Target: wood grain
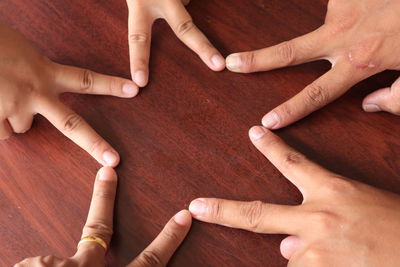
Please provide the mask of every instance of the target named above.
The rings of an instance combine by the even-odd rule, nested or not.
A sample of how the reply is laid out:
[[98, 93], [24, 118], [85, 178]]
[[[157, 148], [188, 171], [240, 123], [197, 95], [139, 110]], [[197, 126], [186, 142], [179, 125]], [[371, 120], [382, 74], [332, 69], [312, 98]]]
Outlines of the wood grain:
[[[301, 195], [278, 171], [257, 152], [248, 139], [247, 132], [252, 125], [259, 124], [262, 116], [269, 110], [293, 95], [328, 69], [328, 63], [319, 62], [258, 74], [244, 75], [227, 72], [213, 73], [177, 39], [165, 22], [159, 21], [154, 26], [151, 62], [151, 82], [136, 98], [129, 100], [103, 96], [65, 95], [62, 99], [85, 119], [120, 152], [123, 160], [117, 170], [120, 178], [115, 217], [115, 233], [108, 259], [109, 266], [123, 266], [135, 257], [158, 233], [170, 217], [197, 197], [220, 197], [241, 200], [261, 200], [275, 203], [294, 204], [301, 202]], [[42, 117], [37, 117], [33, 127], [29, 132], [0, 143], [0, 266], [9, 266], [29, 256], [53, 254], [66, 256], [74, 253], [87, 212], [95, 173], [100, 166], [87, 154], [63, 136]], [[361, 110], [361, 101], [367, 93], [390, 84], [397, 77], [395, 72], [386, 72], [361, 83], [339, 100], [292, 126], [278, 132], [287, 142], [321, 164], [339, 173], [378, 187], [400, 193], [399, 159], [400, 143], [400, 118], [387, 114], [367, 114]], [[68, 0], [1, 0], [0, 5], [0, 19], [19, 30], [45, 54], [57, 62], [85, 67], [104, 73], [130, 77], [127, 39], [127, 9], [124, 0]], [[224, 54], [265, 47], [311, 31], [323, 23], [327, 0], [251, 0], [193, 0], [188, 8], [198, 26]], [[285, 266], [286, 262], [279, 254], [279, 243], [283, 236], [267, 236], [195, 222], [187, 239], [170, 262], [170, 266]]]

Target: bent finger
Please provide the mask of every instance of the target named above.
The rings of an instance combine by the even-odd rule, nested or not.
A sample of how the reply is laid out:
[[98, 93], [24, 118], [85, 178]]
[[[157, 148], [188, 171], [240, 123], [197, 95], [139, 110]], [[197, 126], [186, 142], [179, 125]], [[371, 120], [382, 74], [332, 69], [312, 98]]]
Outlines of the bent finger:
[[364, 111], [368, 112], [372, 112], [385, 111], [396, 115], [400, 115], [400, 78], [398, 78], [393, 84], [390, 88], [384, 88], [376, 91], [372, 93], [365, 98], [363, 102], [363, 107]]

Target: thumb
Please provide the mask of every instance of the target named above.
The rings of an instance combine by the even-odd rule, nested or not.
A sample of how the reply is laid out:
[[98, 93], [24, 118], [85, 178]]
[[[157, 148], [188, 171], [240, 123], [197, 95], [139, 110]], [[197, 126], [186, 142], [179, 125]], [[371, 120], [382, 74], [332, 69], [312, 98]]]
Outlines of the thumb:
[[384, 111], [392, 113], [396, 115], [400, 115], [400, 77], [393, 84], [390, 88], [386, 88], [380, 89], [372, 93], [365, 98], [363, 102], [363, 107], [364, 111], [369, 112], [373, 112]]

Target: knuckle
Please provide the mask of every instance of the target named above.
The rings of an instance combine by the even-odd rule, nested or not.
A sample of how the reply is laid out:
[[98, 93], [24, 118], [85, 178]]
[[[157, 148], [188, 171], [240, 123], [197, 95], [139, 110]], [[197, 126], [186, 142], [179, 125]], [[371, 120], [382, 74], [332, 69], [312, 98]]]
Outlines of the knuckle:
[[101, 137], [97, 137], [97, 138], [93, 140], [88, 151], [91, 155], [95, 154], [97, 151], [101, 151], [104, 143], [104, 141]]
[[172, 230], [168, 229], [170, 230], [165, 230], [163, 233], [163, 238], [169, 241], [174, 242], [179, 240], [179, 238], [177, 234]]
[[147, 43], [149, 39], [149, 35], [146, 33], [133, 33], [129, 35], [129, 39], [131, 43]]
[[177, 28], [176, 26], [176, 31], [178, 35], [182, 36], [186, 34], [188, 32], [192, 30], [196, 27], [192, 19], [190, 19], [185, 21], [184, 21], [178, 24]]
[[90, 234], [103, 239], [106, 241], [108, 240], [111, 235], [112, 237], [113, 231], [113, 229], [108, 224], [103, 221], [99, 220], [94, 221], [89, 223], [86, 223], [84, 227], [84, 232], [86, 233], [90, 233]]
[[137, 261], [141, 267], [154, 267], [163, 266], [160, 256], [154, 251], [150, 250], [146, 250], [142, 252], [137, 259]]
[[321, 266], [320, 263], [320, 262], [323, 252], [320, 248], [313, 246], [311, 246], [304, 252], [303, 259], [307, 265], [308, 266]]
[[279, 59], [281, 59], [284, 65], [290, 65], [294, 63], [295, 59], [295, 49], [292, 41], [287, 41], [280, 44], [276, 47], [276, 53]]
[[246, 226], [251, 230], [253, 231], [257, 231], [261, 222], [262, 214], [264, 203], [260, 201], [252, 201], [254, 202], [247, 203], [242, 206], [240, 210], [240, 213], [245, 219]]
[[214, 200], [210, 200], [208, 207], [208, 213], [210, 217], [217, 221], [222, 221], [223, 219], [223, 209], [221, 200], [215, 199]]
[[347, 193], [351, 193], [355, 191], [356, 187], [355, 183], [340, 176], [335, 176], [331, 178], [324, 185], [326, 190], [331, 193], [336, 193], [340, 194]]
[[327, 211], [316, 211], [311, 214], [310, 219], [313, 225], [323, 233], [329, 232], [330, 231], [334, 229], [335, 225], [337, 225], [337, 221], [335, 215]]
[[84, 122], [82, 117], [75, 113], [70, 113], [72, 114], [68, 114], [63, 121], [63, 128], [62, 128], [64, 132], [71, 132], [75, 130], [80, 127], [83, 123]]
[[289, 167], [296, 166], [305, 162], [307, 159], [304, 155], [296, 151], [295, 151], [287, 153], [284, 157], [283, 162], [286, 167]]
[[313, 106], [318, 107], [325, 105], [328, 101], [329, 97], [328, 91], [322, 86], [315, 83], [313, 83], [306, 89], [306, 93], [307, 95], [306, 100], [307, 104], [309, 104]]
[[89, 70], [85, 69], [83, 71], [82, 69], [81, 83], [81, 87], [82, 91], [86, 91], [92, 89], [93, 87], [93, 72]]
[[243, 62], [242, 71], [246, 73], [247, 72], [251, 72], [255, 70], [256, 68], [256, 57], [254, 52], [249, 52], [247, 53], [243, 53], [241, 56], [241, 61]]

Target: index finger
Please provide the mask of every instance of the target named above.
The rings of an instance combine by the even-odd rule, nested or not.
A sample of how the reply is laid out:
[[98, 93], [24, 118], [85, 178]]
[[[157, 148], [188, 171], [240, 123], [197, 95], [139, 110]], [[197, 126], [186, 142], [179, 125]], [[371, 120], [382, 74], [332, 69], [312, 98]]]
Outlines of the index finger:
[[210, 42], [207, 38], [197, 27], [193, 22], [191, 17], [183, 5], [180, 0], [175, 0], [171, 1], [166, 1], [164, 10], [164, 17], [175, 33], [179, 39], [198, 55], [208, 67], [215, 71], [222, 71], [225, 67], [225, 60], [217, 50]]
[[[114, 170], [109, 167], [103, 167], [98, 172], [94, 186], [92, 198], [86, 223], [83, 229], [82, 237], [94, 236], [95, 237], [100, 238], [106, 242], [107, 246], [109, 245], [113, 231], [113, 218], [114, 204], [117, 186], [117, 176]], [[78, 257], [88, 253], [93, 253], [103, 260], [106, 251], [101, 245], [95, 242], [82, 242], [79, 246], [75, 256]], [[98, 260], [94, 257], [91, 258]]]
[[262, 124], [269, 129], [278, 129], [289, 125], [305, 117], [315, 111], [325, 106], [338, 98], [351, 88], [351, 87], [372, 74], [368, 71], [355, 69], [351, 64], [343, 62], [338, 62], [333, 68], [318, 79], [309, 85], [303, 90], [293, 97], [277, 107], [265, 115], [262, 120]]
[[266, 128], [259, 126], [255, 126], [250, 129], [249, 134], [251, 140], [256, 147], [280, 172], [299, 189], [305, 199], [313, 190], [319, 187], [324, 181], [328, 177], [332, 176], [332, 173], [315, 163], [306, 158], [305, 156], [288, 145], [280, 138]]
[[38, 106], [37, 111], [45, 117], [60, 131], [66, 136], [86, 151], [102, 165], [114, 167], [118, 164], [120, 159], [118, 153], [94, 130], [91, 127], [83, 118], [71, 110], [56, 99], [46, 98], [40, 98], [38, 101]]
[[171, 257], [184, 239], [188, 232], [190, 228], [192, 219], [190, 213], [186, 210], [182, 210], [173, 217], [166, 225], [162, 231], [150, 245], [136, 258], [127, 266], [130, 267], [144, 267], [165, 266], [168, 262]]
[[194, 218], [204, 222], [213, 223], [229, 227], [242, 229], [258, 233], [271, 234], [298, 234], [300, 229], [303, 227], [304, 213], [294, 206], [279, 205], [264, 203], [260, 201], [246, 202], [212, 198], [200, 198], [192, 201], [189, 208]]

